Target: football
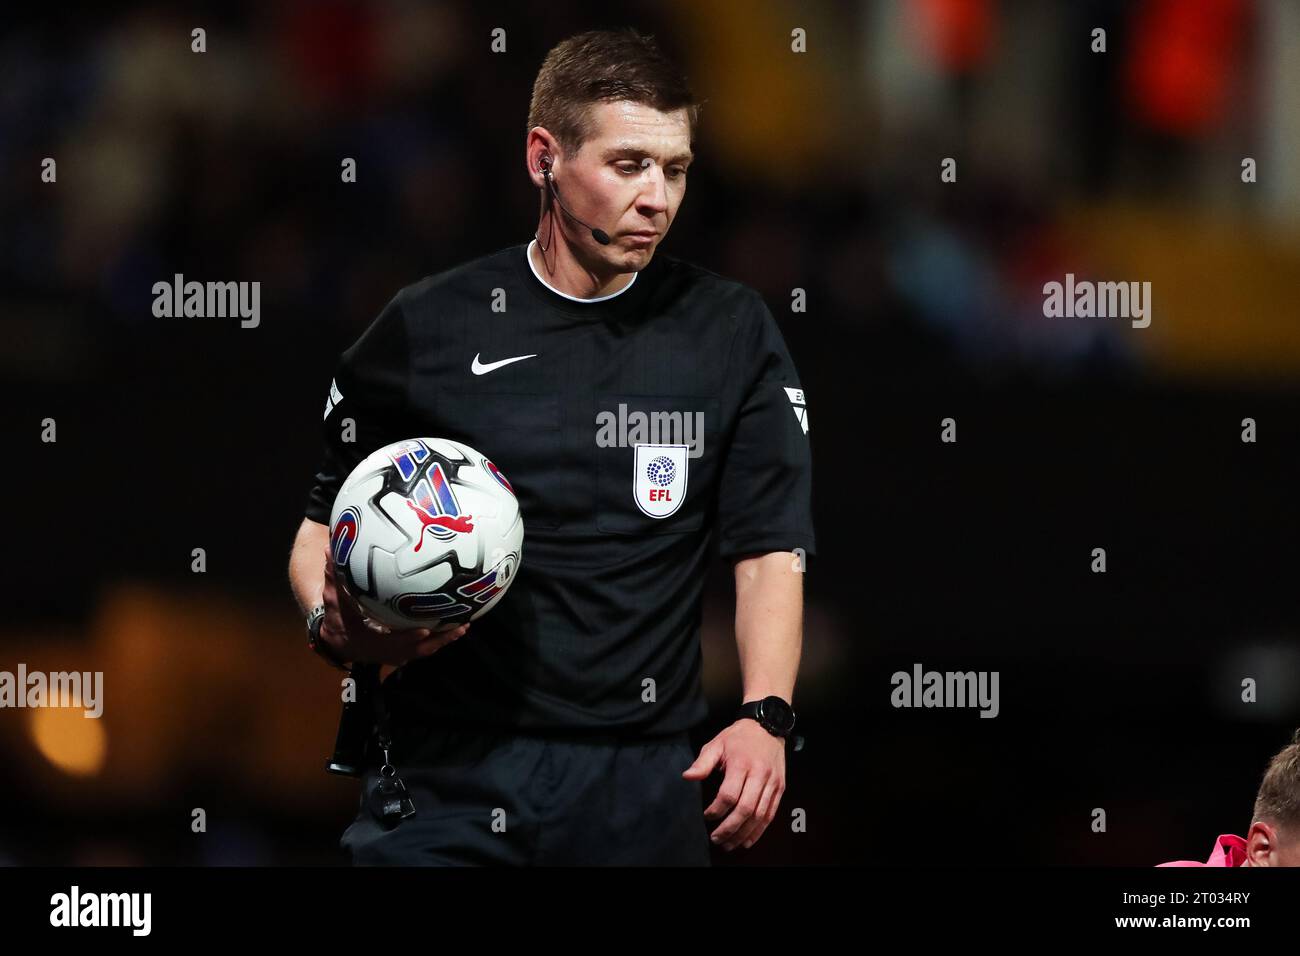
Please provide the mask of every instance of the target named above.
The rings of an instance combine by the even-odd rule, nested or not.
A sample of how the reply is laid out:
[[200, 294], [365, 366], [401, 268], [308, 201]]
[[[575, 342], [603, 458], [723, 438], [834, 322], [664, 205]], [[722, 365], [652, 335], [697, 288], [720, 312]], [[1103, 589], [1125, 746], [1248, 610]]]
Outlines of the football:
[[488, 458], [462, 443], [442, 439], [414, 438], [378, 449], [357, 465], [342, 486], [332, 509], [330, 525], [331, 552], [341, 581], [369, 618], [395, 629], [430, 627], [445, 621], [459, 623], [479, 618], [500, 601], [520, 567], [524, 528], [516, 497], [508, 480]]

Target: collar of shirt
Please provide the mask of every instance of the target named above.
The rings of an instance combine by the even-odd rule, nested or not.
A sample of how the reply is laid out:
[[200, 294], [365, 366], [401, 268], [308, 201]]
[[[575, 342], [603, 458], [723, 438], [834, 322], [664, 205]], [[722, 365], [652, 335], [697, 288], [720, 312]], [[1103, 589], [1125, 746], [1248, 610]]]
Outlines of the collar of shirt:
[[536, 238], [529, 243], [525, 251], [528, 263], [535, 277], [548, 289], [557, 295], [574, 302], [588, 304], [597, 303], [607, 301], [625, 293], [633, 286], [639, 273], [633, 273], [632, 278], [628, 283], [618, 290], [605, 296], [583, 298], [570, 295], [559, 290], [549, 283], [537, 268], [532, 256], [532, 250], [537, 244]]
[[648, 273], [644, 277], [638, 272], [623, 289], [609, 295], [586, 299], [578, 298], [559, 291], [549, 284], [539, 272], [528, 250], [537, 243], [535, 239], [515, 247], [516, 266], [525, 285], [542, 304], [571, 315], [587, 319], [604, 319], [633, 314], [646, 297], [648, 288], [653, 285], [653, 276], [648, 274], [659, 268], [659, 256], [655, 257], [643, 272]]

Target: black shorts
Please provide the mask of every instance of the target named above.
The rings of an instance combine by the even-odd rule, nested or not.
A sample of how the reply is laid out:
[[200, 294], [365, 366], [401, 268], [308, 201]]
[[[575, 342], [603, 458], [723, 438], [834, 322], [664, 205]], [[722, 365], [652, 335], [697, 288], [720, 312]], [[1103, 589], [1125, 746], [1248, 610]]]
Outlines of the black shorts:
[[387, 829], [373, 808], [379, 772], [373, 767], [363, 775], [359, 813], [339, 841], [356, 865], [633, 865], [710, 866], [710, 843], [701, 783], [681, 778], [696, 757], [688, 733], [642, 740], [621, 740], [609, 737], [536, 736], [507, 731], [423, 729], [415, 742], [396, 731], [392, 760], [414, 803], [417, 813]]

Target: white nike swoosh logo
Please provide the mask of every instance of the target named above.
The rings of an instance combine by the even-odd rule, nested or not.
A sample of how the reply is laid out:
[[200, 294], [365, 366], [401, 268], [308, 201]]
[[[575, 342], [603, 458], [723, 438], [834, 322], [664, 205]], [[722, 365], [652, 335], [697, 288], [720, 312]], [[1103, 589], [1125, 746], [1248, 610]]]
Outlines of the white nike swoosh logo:
[[480, 355], [476, 354], [472, 363], [471, 369], [474, 375], [482, 375], [507, 365], [537, 356], [537, 352], [533, 354], [520, 356], [505, 359], [487, 364], [480, 363]]

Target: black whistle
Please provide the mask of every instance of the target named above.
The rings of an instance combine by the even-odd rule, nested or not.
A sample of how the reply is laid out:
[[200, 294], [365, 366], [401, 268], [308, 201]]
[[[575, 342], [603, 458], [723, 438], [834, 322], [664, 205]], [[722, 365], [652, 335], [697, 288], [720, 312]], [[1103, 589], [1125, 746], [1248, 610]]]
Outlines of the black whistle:
[[372, 663], [355, 663], [350, 674], [355, 683], [355, 700], [343, 702], [333, 755], [326, 765], [326, 770], [330, 773], [358, 778], [363, 774], [367, 761], [367, 751], [375, 729], [374, 704], [371, 696], [378, 685], [379, 665]]

